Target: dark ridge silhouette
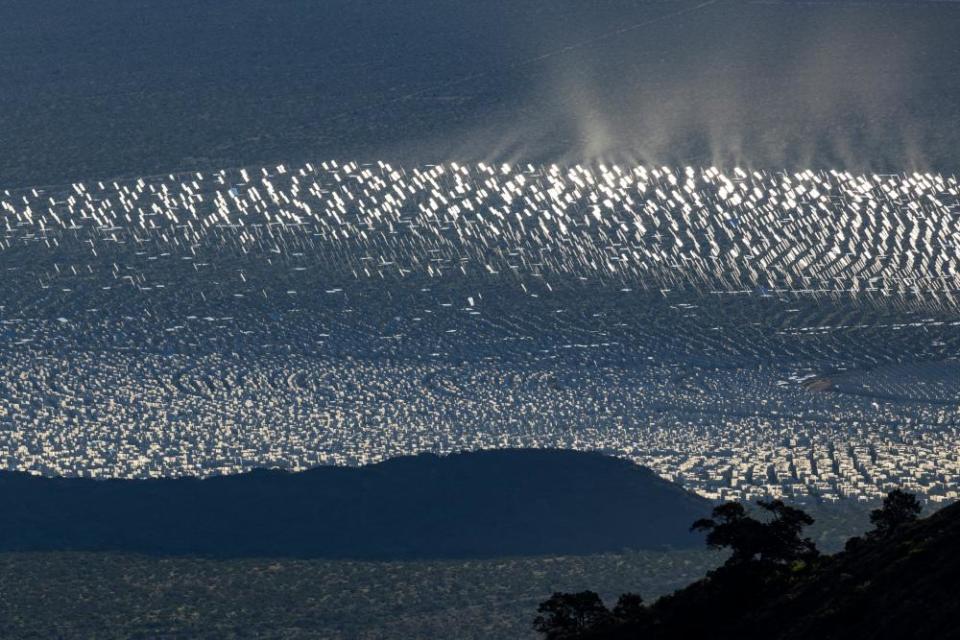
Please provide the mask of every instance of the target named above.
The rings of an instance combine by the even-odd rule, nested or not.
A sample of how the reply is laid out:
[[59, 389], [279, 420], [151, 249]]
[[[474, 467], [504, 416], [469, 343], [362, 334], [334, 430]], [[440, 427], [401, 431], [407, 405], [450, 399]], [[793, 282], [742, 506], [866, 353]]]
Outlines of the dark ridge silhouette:
[[[602, 640], [622, 640], [637, 638], [666, 640], [707, 637], [717, 640], [752, 638], [771, 640], [797, 640], [811, 638], [822, 640], [943, 639], [960, 638], [960, 599], [956, 594], [956, 582], [960, 572], [960, 504], [949, 505], [925, 519], [917, 520], [918, 508], [910, 495], [895, 490], [871, 518], [877, 527], [864, 537], [853, 537], [841, 553], [782, 564], [756, 559], [738, 560], [735, 553], [726, 564], [704, 578], [646, 607], [637, 595], [627, 593], [613, 610], [591, 608], [591, 625], [571, 625], [582, 618], [558, 608], [571, 594], [557, 594], [541, 605], [535, 625], [548, 639], [559, 638]], [[568, 609], [591, 601], [591, 592], [584, 592]], [[542, 615], [545, 611], [553, 616], [547, 621]]]
[[37, 477], [22, 473], [0, 472], [0, 551], [91, 550], [226, 557], [269, 556], [380, 559], [482, 557], [507, 555], [580, 554], [619, 550], [698, 546], [703, 537], [689, 532], [690, 522], [709, 513], [710, 503], [630, 462], [598, 454], [556, 450], [499, 450], [441, 456], [428, 454], [399, 458], [359, 468], [321, 467], [297, 473], [269, 470], [206, 479], [106, 480]]

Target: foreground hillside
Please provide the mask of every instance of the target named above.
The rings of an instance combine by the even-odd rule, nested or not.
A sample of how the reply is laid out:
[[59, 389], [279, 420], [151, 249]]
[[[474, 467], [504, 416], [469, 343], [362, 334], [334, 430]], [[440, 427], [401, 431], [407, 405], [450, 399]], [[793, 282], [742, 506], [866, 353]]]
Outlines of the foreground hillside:
[[960, 638], [960, 600], [957, 596], [956, 581], [960, 573], [960, 505], [952, 505], [913, 525], [889, 541], [860, 544], [831, 558], [810, 576], [763, 601], [748, 621], [750, 625], [768, 630], [769, 638], [795, 639], [815, 637], [825, 640], [829, 638]]
[[[613, 640], [633, 638], [681, 639], [708, 636], [715, 639], [760, 638], [771, 640], [827, 639], [960, 638], [960, 603], [955, 588], [960, 569], [960, 505], [954, 504], [922, 520], [903, 522], [885, 531], [877, 528], [864, 537], [851, 539], [844, 551], [831, 556], [811, 554], [804, 541], [779, 558], [765, 547], [739, 533], [727, 536], [731, 522], [748, 522], [729, 518], [719, 506], [706, 526], [723, 534], [713, 540], [720, 545], [756, 549], [738, 561], [735, 553], [723, 566], [709, 573], [707, 577], [647, 606], [621, 597], [611, 617], [591, 593], [557, 594], [552, 598], [580, 598], [582, 610], [592, 609], [595, 622], [562, 637]], [[786, 507], [783, 516], [789, 519], [803, 513]], [[755, 533], [759, 530], [749, 527], [739, 531]]]
[[709, 512], [710, 503], [628, 461], [596, 454], [554, 450], [497, 450], [447, 456], [421, 455], [358, 468], [320, 467], [304, 472], [263, 471], [207, 479], [117, 480], [104, 481], [76, 478], [41, 478], [18, 473], [0, 473], [0, 551], [100, 550], [165, 554], [194, 554], [223, 557], [254, 556], [378, 559], [478, 557], [550, 554], [583, 554], [635, 549], [700, 546], [702, 538], [689, 532], [689, 523]]

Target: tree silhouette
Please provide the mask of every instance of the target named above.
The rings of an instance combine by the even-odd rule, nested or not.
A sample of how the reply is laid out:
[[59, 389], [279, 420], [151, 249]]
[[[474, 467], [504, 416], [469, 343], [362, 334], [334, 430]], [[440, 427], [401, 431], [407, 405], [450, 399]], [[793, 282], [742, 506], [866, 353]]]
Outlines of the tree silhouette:
[[772, 519], [766, 524], [767, 540], [768, 547], [763, 550], [764, 558], [781, 563], [790, 563], [799, 560], [809, 560], [818, 555], [815, 545], [810, 538], [800, 538], [803, 528], [814, 523], [814, 519], [804, 511], [795, 507], [787, 506], [782, 500], [762, 501], [756, 503], [771, 515]]
[[751, 560], [760, 552], [760, 540], [762, 536], [761, 523], [747, 516], [746, 510], [742, 504], [737, 502], [728, 502], [713, 508], [712, 518], [699, 519], [693, 523], [690, 530], [707, 532], [706, 542], [707, 546], [714, 549], [729, 548], [732, 553], [728, 563], [737, 564]]
[[554, 593], [550, 598], [539, 605], [537, 610], [539, 615], [535, 618], [533, 625], [536, 631], [543, 634], [547, 640], [563, 640], [574, 638], [588, 630], [595, 630], [611, 621], [611, 614], [602, 602], [598, 594], [592, 591], [585, 591], [577, 593]]
[[621, 595], [618, 600], [612, 612], [613, 616], [617, 622], [633, 625], [638, 625], [649, 621], [650, 617], [650, 613], [645, 605], [644, 607], [643, 598], [638, 594], [628, 592]]
[[754, 561], [776, 564], [787, 564], [800, 560], [808, 560], [818, 555], [814, 543], [808, 538], [799, 537], [803, 528], [813, 523], [813, 518], [801, 510], [787, 505], [780, 500], [760, 500], [756, 504], [769, 514], [769, 521], [762, 521], [749, 516], [742, 504], [734, 502], [722, 504], [713, 509], [711, 518], [696, 520], [690, 530], [707, 532], [706, 544], [713, 549], [728, 548], [733, 552], [726, 565], [738, 565]]
[[919, 517], [922, 507], [916, 495], [896, 488], [884, 498], [882, 508], [871, 511], [870, 520], [874, 527], [872, 531], [868, 532], [867, 536], [874, 539], [886, 538], [905, 524], [915, 521]]

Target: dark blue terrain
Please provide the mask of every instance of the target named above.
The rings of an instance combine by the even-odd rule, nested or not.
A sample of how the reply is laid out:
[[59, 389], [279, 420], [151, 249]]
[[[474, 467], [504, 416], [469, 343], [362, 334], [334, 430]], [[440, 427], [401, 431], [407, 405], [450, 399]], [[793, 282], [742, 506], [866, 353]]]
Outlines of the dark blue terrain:
[[634, 464], [596, 454], [561, 451], [502, 450], [439, 457], [426, 454], [359, 468], [325, 467], [298, 473], [265, 470], [210, 479], [100, 480], [33, 477], [18, 473], [0, 474], [0, 551], [75, 550], [204, 555], [218, 557], [313, 557], [367, 559], [443, 558], [594, 553], [626, 549], [685, 548], [702, 544], [700, 535], [688, 533], [689, 524], [709, 511], [710, 503]]

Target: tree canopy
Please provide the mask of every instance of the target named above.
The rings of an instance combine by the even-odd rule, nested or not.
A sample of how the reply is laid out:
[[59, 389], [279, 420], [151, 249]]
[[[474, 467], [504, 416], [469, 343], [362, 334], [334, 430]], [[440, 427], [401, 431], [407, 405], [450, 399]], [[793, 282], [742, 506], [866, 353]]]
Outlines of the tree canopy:
[[874, 526], [873, 530], [867, 534], [869, 538], [886, 538], [904, 525], [917, 520], [922, 510], [922, 505], [914, 494], [897, 489], [892, 491], [884, 498], [882, 507], [871, 512], [870, 521]]
[[691, 530], [707, 532], [706, 544], [713, 549], [728, 548], [733, 553], [726, 564], [733, 565], [754, 561], [777, 564], [788, 564], [801, 560], [809, 560], [817, 555], [816, 547], [810, 539], [799, 537], [804, 527], [813, 524], [813, 518], [800, 509], [788, 506], [781, 500], [758, 500], [757, 505], [769, 515], [766, 521], [749, 516], [743, 504], [735, 502], [726, 503], [713, 508], [712, 517], [698, 520], [692, 525]]
[[539, 605], [538, 614], [534, 621], [534, 629], [543, 634], [547, 640], [563, 640], [577, 637], [588, 630], [597, 629], [609, 621], [611, 614], [595, 591], [583, 591], [576, 593], [554, 593], [550, 598]]

